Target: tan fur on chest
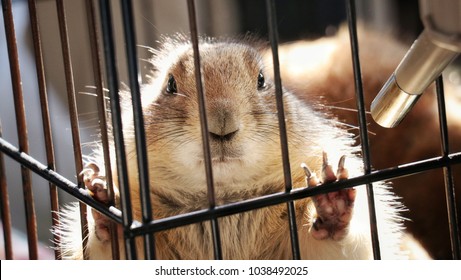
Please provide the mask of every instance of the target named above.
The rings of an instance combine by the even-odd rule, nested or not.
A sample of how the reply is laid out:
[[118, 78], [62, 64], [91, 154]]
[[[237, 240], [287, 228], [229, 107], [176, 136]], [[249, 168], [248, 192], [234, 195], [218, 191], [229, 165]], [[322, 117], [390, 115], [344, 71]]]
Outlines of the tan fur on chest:
[[[222, 217], [217, 219], [219, 227], [221, 248], [224, 259], [292, 259], [289, 220], [286, 203]], [[206, 221], [159, 232], [155, 234], [156, 254], [157, 259], [214, 259], [214, 248], [212, 236], [211, 221]], [[206, 192], [193, 193], [172, 191], [161, 191], [154, 188], [151, 193], [155, 219], [161, 219], [208, 208], [208, 202]], [[217, 201], [218, 205], [250, 199], [277, 192], [282, 191], [282, 182], [277, 186], [269, 186], [257, 188], [252, 191], [250, 187], [245, 191], [233, 191], [217, 192]], [[305, 216], [309, 213], [308, 208], [311, 199], [307, 198], [295, 202], [296, 214], [296, 221], [298, 228], [306, 227], [306, 221], [311, 220]], [[133, 209], [133, 214], [136, 219], [141, 220], [141, 213], [140, 204], [134, 204]], [[131, 190], [133, 199], [139, 199], [139, 193], [136, 188]], [[304, 181], [301, 176], [295, 183], [300, 186]], [[142, 240], [138, 239], [137, 247], [142, 249]], [[215, 186], [220, 189], [226, 186]]]
[[[238, 214], [218, 219], [223, 257], [225, 259], [289, 259], [291, 255], [290, 247], [289, 243], [290, 239], [287, 215], [286, 210], [286, 205], [280, 205]], [[214, 259], [211, 226], [211, 222], [202, 222], [202, 223], [186, 226], [162, 232], [157, 235], [158, 245], [157, 252], [160, 259]], [[302, 222], [299, 218], [297, 222]]]

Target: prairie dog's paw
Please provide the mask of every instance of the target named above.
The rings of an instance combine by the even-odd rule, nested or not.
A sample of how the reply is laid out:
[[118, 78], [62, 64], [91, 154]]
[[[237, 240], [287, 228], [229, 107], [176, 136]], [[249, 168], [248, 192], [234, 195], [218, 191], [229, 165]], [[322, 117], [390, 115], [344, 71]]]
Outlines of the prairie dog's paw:
[[[356, 190], [352, 188], [348, 188], [333, 192], [317, 195], [312, 197], [317, 214], [311, 228], [311, 233], [313, 237], [320, 240], [328, 238], [335, 240], [341, 240], [346, 236], [352, 216], [353, 208], [356, 195]], [[344, 155], [340, 160], [336, 174], [333, 170], [332, 166], [328, 164], [327, 154], [323, 153], [322, 179], [320, 180], [315, 173], [311, 172], [305, 164], [303, 167], [306, 172], [308, 187], [315, 187], [323, 183], [330, 183], [339, 180], [348, 179], [348, 170], [344, 167], [345, 159]]]
[[[110, 199], [108, 189], [106, 184], [105, 177], [100, 175], [100, 170], [97, 164], [93, 163], [88, 163], [84, 168], [81, 173], [86, 188], [90, 191], [93, 198], [98, 201], [107, 205], [111, 202]], [[104, 215], [93, 209], [91, 209], [91, 213], [93, 217], [94, 221], [95, 232], [96, 236], [101, 242], [110, 241], [110, 226], [111, 220]]]
[[105, 177], [100, 175], [100, 170], [97, 164], [93, 163], [88, 163], [84, 168], [81, 173], [86, 188], [91, 192], [91, 196], [96, 200], [105, 204], [108, 204], [110, 201], [109, 195], [105, 180]]

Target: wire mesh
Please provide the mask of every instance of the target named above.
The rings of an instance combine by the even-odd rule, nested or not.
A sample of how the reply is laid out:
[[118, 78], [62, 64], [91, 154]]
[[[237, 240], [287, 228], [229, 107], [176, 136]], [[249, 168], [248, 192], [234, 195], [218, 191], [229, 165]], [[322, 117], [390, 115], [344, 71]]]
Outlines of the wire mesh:
[[[37, 245], [36, 220], [30, 180], [31, 171], [49, 181], [53, 214], [58, 211], [57, 187], [81, 201], [82, 232], [85, 237], [87, 232], [86, 215], [86, 206], [90, 206], [110, 218], [115, 224], [122, 224], [126, 259], [137, 259], [135, 237], [144, 237], [144, 258], [155, 259], [154, 233], [199, 222], [211, 222], [214, 259], [223, 259], [218, 222], [219, 218], [283, 203], [287, 204], [293, 259], [300, 259], [300, 254], [294, 208], [294, 201], [315, 195], [361, 185], [367, 185], [374, 258], [380, 259], [379, 239], [373, 199], [373, 183], [440, 168], [444, 170], [446, 195], [453, 259], [460, 259], [459, 225], [457, 220], [452, 166], [461, 163], [461, 152], [449, 153], [448, 135], [442, 77], [437, 80], [437, 87], [442, 147], [442, 156], [385, 169], [372, 171], [371, 167], [366, 115], [363, 97], [355, 9], [355, 0], [346, 1], [347, 18], [349, 26], [361, 142], [365, 171], [363, 175], [346, 180], [330, 183], [321, 188], [292, 188], [282, 97], [282, 87], [278, 63], [278, 40], [275, 1], [266, 0], [269, 32], [274, 66], [274, 75], [285, 180], [285, 191], [239, 202], [216, 206], [214, 194], [213, 178], [205, 106], [204, 91], [200, 69], [199, 42], [194, 0], [187, 0], [191, 39], [194, 52], [196, 81], [199, 100], [207, 182], [209, 208], [162, 219], [154, 220], [150, 196], [148, 166], [142, 110], [140, 100], [139, 75], [132, 5], [131, 1], [122, 1], [124, 36], [134, 115], [142, 208], [142, 222], [133, 219], [120, 103], [116, 48], [110, 0], [100, 0], [98, 8], [101, 34], [98, 33], [96, 9], [93, 1], [87, 0], [89, 30], [93, 53], [93, 68], [96, 84], [106, 166], [106, 177], [111, 183], [108, 131], [106, 117], [104, 82], [101, 66], [105, 61], [106, 81], [110, 102], [111, 120], [117, 170], [117, 184], [120, 190], [120, 211], [114, 204], [104, 205], [94, 200], [84, 188], [80, 172], [83, 168], [74, 85], [64, 2], [57, 0], [57, 7], [71, 122], [77, 183], [71, 181], [56, 172], [45, 81], [40, 32], [38, 28], [35, 1], [29, 0], [30, 14], [41, 101], [42, 117], [46, 140], [47, 164], [43, 164], [28, 154], [28, 143], [19, 67], [11, 1], [1, 0], [8, 47], [18, 132], [20, 142], [17, 148], [0, 136], [0, 185], [2, 189], [2, 213], [6, 258], [12, 260], [11, 228], [3, 158], [4, 154], [21, 164], [28, 233], [29, 259], [38, 259]], [[113, 242], [113, 258], [119, 258], [117, 242]], [[116, 230], [112, 230], [112, 240], [117, 240]], [[59, 216], [53, 215], [53, 221], [57, 224]], [[60, 259], [60, 253], [56, 250], [55, 258]], [[83, 238], [83, 248], [87, 247]]]

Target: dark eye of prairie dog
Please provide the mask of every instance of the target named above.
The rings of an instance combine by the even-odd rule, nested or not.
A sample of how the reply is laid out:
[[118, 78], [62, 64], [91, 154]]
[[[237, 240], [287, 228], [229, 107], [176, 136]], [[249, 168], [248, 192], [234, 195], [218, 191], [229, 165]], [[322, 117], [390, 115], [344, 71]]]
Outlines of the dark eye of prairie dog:
[[259, 91], [260, 90], [266, 87], [265, 79], [263, 74], [261, 70], [258, 75], [257, 83], [257, 87]]
[[171, 74], [169, 74], [169, 78], [168, 79], [166, 88], [166, 92], [172, 94], [177, 93], [177, 86], [176, 81], [173, 75]]

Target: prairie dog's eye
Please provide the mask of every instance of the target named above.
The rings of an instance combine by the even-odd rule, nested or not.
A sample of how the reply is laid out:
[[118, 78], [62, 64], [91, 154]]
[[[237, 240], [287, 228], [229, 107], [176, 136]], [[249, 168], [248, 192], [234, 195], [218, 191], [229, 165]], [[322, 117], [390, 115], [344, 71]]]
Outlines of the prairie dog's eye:
[[169, 74], [169, 78], [168, 79], [166, 88], [166, 92], [172, 94], [177, 93], [177, 86], [176, 81], [173, 75], [171, 74]]
[[263, 74], [261, 70], [258, 75], [257, 83], [257, 87], [259, 91], [260, 90], [266, 87], [265, 79]]

